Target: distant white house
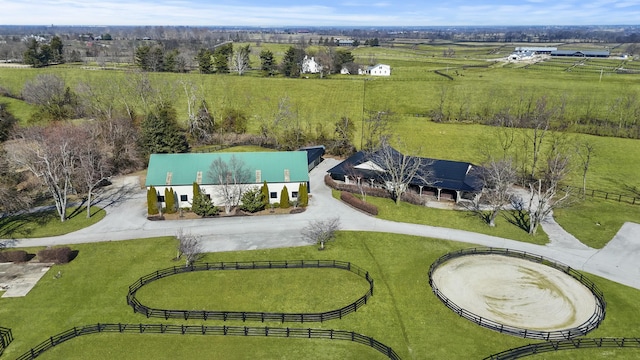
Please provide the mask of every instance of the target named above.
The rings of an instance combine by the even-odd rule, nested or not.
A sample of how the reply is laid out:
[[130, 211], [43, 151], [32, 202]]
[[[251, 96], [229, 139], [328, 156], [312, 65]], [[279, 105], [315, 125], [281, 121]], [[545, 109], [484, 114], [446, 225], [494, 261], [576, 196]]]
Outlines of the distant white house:
[[367, 68], [366, 73], [367, 75], [378, 76], [390, 76], [391, 74], [391, 68], [389, 65], [383, 64], [378, 64]]
[[301, 72], [304, 73], [309, 73], [313, 74], [321, 72], [322, 66], [317, 63], [313, 57], [310, 58], [305, 55], [305, 56], [302, 63], [302, 68]]

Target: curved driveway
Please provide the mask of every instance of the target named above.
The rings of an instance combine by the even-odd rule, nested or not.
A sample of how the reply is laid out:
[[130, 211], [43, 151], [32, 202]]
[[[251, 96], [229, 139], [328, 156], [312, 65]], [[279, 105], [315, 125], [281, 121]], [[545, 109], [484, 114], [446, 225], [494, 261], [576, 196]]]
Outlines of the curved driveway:
[[574, 268], [604, 277], [614, 281], [640, 289], [640, 225], [626, 223], [612, 241], [601, 250], [589, 248], [567, 233], [551, 219], [542, 225], [552, 241], [548, 245], [542, 246], [460, 230], [382, 220], [364, 214], [333, 198], [330, 189], [324, 185], [323, 177], [328, 169], [337, 164], [335, 159], [327, 159], [311, 172], [311, 193], [309, 206], [305, 212], [294, 215], [257, 216], [173, 221], [146, 221], [146, 192], [140, 189], [135, 177], [111, 197], [103, 196], [101, 201], [107, 212], [105, 219], [89, 227], [63, 236], [29, 239], [5, 240], [9, 246], [42, 246], [123, 240], [161, 236], [174, 235], [179, 227], [202, 237], [205, 251], [211, 252], [309, 245], [301, 239], [300, 230], [312, 220], [339, 216], [342, 230], [368, 231], [403, 234], [435, 238], [493, 247], [509, 248], [541, 255], [568, 265]]

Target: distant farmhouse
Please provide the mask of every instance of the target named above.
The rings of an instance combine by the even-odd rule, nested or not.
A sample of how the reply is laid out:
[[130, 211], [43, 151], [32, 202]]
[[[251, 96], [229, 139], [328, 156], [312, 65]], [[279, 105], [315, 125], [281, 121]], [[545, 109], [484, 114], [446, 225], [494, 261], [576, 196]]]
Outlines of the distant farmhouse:
[[165, 206], [164, 192], [165, 188], [172, 188], [176, 195], [178, 207], [192, 207], [193, 195], [193, 182], [198, 183], [203, 191], [209, 196], [216, 206], [225, 203], [220, 197], [220, 186], [208, 173], [213, 160], [220, 159], [227, 163], [233, 158], [242, 163], [248, 171], [249, 177], [243, 185], [246, 188], [261, 187], [264, 181], [267, 182], [270, 194], [269, 203], [280, 202], [280, 195], [282, 190], [286, 185], [291, 201], [297, 199], [299, 186], [304, 182], [309, 190], [309, 170], [319, 162], [324, 152], [324, 147], [312, 147], [298, 151], [276, 152], [204, 153], [166, 154], [152, 154], [150, 158], [145, 185], [148, 189], [153, 185], [158, 192], [158, 200]]
[[[458, 202], [464, 199], [471, 199], [481, 191], [480, 181], [473, 170], [475, 165], [465, 162], [424, 158], [419, 158], [425, 164], [416, 177], [409, 182], [410, 189], [421, 195], [426, 194], [435, 196], [438, 201], [444, 198]], [[384, 167], [380, 162], [377, 152], [369, 154], [362, 151], [356, 153], [328, 171], [331, 177], [335, 180], [344, 182], [348, 184], [355, 184], [359, 181], [369, 186], [376, 187], [385, 187], [386, 177]], [[402, 156], [398, 151], [392, 148], [392, 152]], [[430, 172], [431, 176], [421, 176]], [[424, 177], [429, 178], [425, 181]]]
[[318, 73], [322, 70], [322, 66], [315, 61], [314, 57], [309, 58], [306, 54], [302, 62], [302, 67], [301, 72], [307, 74], [313, 74]]

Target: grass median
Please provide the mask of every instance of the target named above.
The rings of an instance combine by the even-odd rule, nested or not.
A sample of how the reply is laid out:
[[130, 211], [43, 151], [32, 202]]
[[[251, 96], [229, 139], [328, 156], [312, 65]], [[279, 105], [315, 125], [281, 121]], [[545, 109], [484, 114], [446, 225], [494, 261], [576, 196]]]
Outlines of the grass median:
[[106, 214], [105, 210], [92, 205], [89, 219], [86, 216], [86, 206], [67, 208], [66, 213], [67, 218], [63, 223], [55, 210], [47, 210], [32, 212], [0, 218], [0, 238], [33, 238], [55, 236], [62, 235], [76, 231], [94, 224], [103, 219]]

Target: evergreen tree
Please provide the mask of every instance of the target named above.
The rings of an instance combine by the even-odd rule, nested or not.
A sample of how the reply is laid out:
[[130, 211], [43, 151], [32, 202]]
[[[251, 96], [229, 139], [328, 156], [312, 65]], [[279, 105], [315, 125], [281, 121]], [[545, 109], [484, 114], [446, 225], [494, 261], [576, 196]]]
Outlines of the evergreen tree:
[[196, 182], [194, 184], [194, 197], [192, 203], [192, 212], [203, 217], [208, 216], [213, 216], [218, 214], [220, 210], [218, 207], [213, 204], [205, 192], [200, 189]]
[[280, 203], [280, 208], [289, 208], [290, 206], [289, 194], [286, 185], [285, 185], [282, 190], [281, 192]]
[[229, 43], [224, 45], [219, 46], [214, 50], [213, 55], [213, 64], [217, 73], [229, 73], [229, 61], [233, 53], [233, 43]]
[[175, 193], [172, 188], [167, 189], [166, 187], [165, 189], [165, 212], [169, 214], [174, 213], [176, 212], [176, 208]]
[[306, 183], [300, 183], [298, 193], [298, 202], [299, 206], [304, 207], [308, 206], [308, 194], [307, 187]]
[[266, 179], [263, 184], [261, 189], [262, 195], [262, 199], [265, 207], [269, 206], [270, 202], [270, 195], [267, 182]]
[[242, 203], [240, 207], [243, 210], [252, 213], [263, 210], [265, 207], [263, 199], [263, 194], [260, 188], [256, 187], [245, 192], [242, 196], [241, 201]]
[[183, 132], [179, 127], [177, 123], [177, 115], [175, 109], [169, 105], [161, 105], [156, 110], [149, 113], [143, 121], [141, 125], [141, 144], [143, 148], [148, 154], [157, 153], [179, 153], [186, 152], [188, 148], [186, 137]]
[[282, 72], [285, 76], [290, 77], [299, 77], [301, 70], [302, 63], [305, 54], [303, 50], [292, 46], [286, 51], [281, 64]]
[[148, 212], [149, 215], [155, 215], [159, 213], [158, 207], [158, 203], [157, 194], [155, 187], [151, 186], [150, 187], [147, 192], [147, 196]]
[[198, 52], [195, 59], [196, 59], [200, 73], [205, 74], [211, 74], [213, 71], [212, 52], [207, 49], [202, 48]]
[[52, 56], [51, 60], [56, 63], [60, 64], [66, 62], [64, 61], [63, 44], [61, 40], [58, 36], [54, 36], [51, 40], [50, 45]]
[[265, 75], [270, 76], [275, 74], [276, 70], [276, 65], [273, 52], [267, 49], [263, 49], [260, 53], [261, 69]]

